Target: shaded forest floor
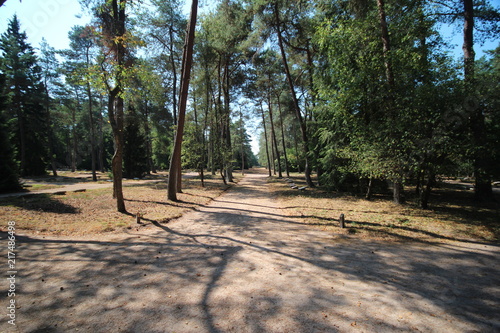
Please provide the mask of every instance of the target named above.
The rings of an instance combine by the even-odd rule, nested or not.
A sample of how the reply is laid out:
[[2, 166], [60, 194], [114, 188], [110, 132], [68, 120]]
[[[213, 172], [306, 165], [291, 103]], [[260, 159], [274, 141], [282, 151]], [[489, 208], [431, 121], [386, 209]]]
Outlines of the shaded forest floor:
[[[60, 194], [54, 193], [41, 193], [18, 197], [0, 198], [0, 221], [16, 221], [16, 229], [35, 234], [51, 235], [83, 235], [91, 233], [118, 232], [138, 228], [154, 221], [162, 223], [179, 217], [184, 213], [206, 204], [219, 195], [228, 188], [219, 177], [208, 175], [205, 180], [205, 187], [202, 187], [200, 178], [192, 173], [183, 179], [183, 193], [179, 194], [179, 201], [174, 203], [167, 200], [166, 196], [167, 186], [166, 172], [148, 176], [142, 180], [124, 180], [123, 188], [128, 214], [123, 214], [116, 211], [116, 203], [112, 196], [112, 184], [106, 181], [108, 175], [101, 175], [99, 182], [92, 182], [89, 173], [63, 173], [58, 177], [42, 177], [25, 181], [32, 186], [27, 188], [36, 191], [44, 190], [49, 191], [64, 189], [62, 184], [78, 184], [78, 188], [87, 189], [83, 192], [66, 191]], [[136, 214], [141, 214], [144, 224], [140, 225], [136, 223]], [[7, 224], [3, 224], [0, 230], [5, 230]]]
[[[120, 233], [87, 234], [83, 236], [32, 235], [17, 229], [16, 240], [16, 264], [18, 288], [16, 292], [16, 328], [0, 320], [0, 332], [151, 332], [191, 332], [196, 333], [249, 332], [498, 332], [500, 328], [498, 318], [500, 273], [498, 245], [478, 242], [395, 242], [356, 238], [360, 234], [346, 235], [321, 230], [306, 223], [308, 218], [290, 215], [291, 205], [284, 207], [272, 187], [265, 174], [249, 173], [236, 185], [206, 205], [202, 205], [167, 223], [149, 222], [145, 227], [128, 229]], [[3, 242], [0, 253], [5, 259], [7, 246]], [[0, 293], [7, 294], [7, 283], [0, 285]], [[5, 309], [7, 298], [2, 298], [0, 305]], [[300, 195], [313, 195], [315, 191], [308, 191]], [[0, 238], [5, 239], [6, 233], [0, 233]]]
[[[448, 183], [441, 183], [439, 188], [433, 189], [430, 204], [430, 209], [421, 209], [418, 205], [417, 198], [412, 196], [412, 189], [408, 188], [406, 192], [408, 197], [407, 203], [400, 205], [392, 203], [391, 193], [375, 194], [372, 200], [366, 200], [363, 196], [327, 191], [320, 188], [309, 189], [302, 191], [290, 188], [290, 183], [283, 179], [273, 177], [268, 180], [278, 197], [283, 208], [290, 217], [299, 218], [307, 224], [317, 226], [326, 231], [335, 233], [339, 238], [349, 235], [355, 238], [365, 238], [389, 240], [405, 240], [436, 241], [451, 240], [500, 242], [500, 194], [496, 194], [497, 203], [478, 203], [474, 201], [473, 192], [466, 187]], [[298, 186], [306, 186], [303, 175], [293, 173], [289, 179]], [[339, 229], [339, 219], [341, 213], [345, 215], [345, 229]]]
[[[328, 191], [318, 188], [301, 191], [291, 188], [286, 180], [272, 177], [267, 179], [271, 191], [276, 195], [285, 214], [319, 228], [340, 238], [346, 237], [367, 239], [439, 241], [453, 240], [500, 242], [500, 196], [497, 192], [497, 203], [479, 204], [473, 200], [473, 192], [462, 186], [446, 183], [433, 190], [429, 210], [419, 209], [416, 198], [411, 198], [411, 190], [406, 191], [409, 195], [407, 203], [401, 206], [393, 203], [389, 193], [374, 195], [373, 200], [365, 200], [362, 196]], [[163, 223], [179, 217], [185, 213], [207, 204], [227, 189], [219, 176], [206, 176], [205, 187], [201, 187], [201, 181], [196, 172], [186, 173], [183, 181], [184, 193], [179, 195], [179, 202], [173, 203], [166, 200], [167, 172], [161, 172], [147, 176], [141, 180], [124, 180], [124, 192], [128, 214], [117, 213], [108, 174], [99, 174], [99, 182], [91, 182], [90, 172], [60, 172], [58, 177], [41, 177], [24, 180], [28, 191], [54, 191], [64, 189], [63, 185], [73, 184], [79, 188], [88, 189], [84, 192], [67, 191], [63, 194], [46, 193], [19, 197], [0, 198], [0, 219], [4, 221], [15, 221], [17, 229], [34, 234], [51, 235], [77, 235], [122, 232], [133, 228], [137, 229], [152, 223]], [[305, 182], [301, 174], [293, 173], [290, 178], [296, 185], [303, 186]], [[339, 228], [339, 214], [344, 214], [346, 222], [344, 230]], [[142, 216], [140, 225], [135, 222], [137, 213]], [[257, 169], [250, 172], [264, 173], [264, 169]], [[1, 225], [0, 230], [5, 230], [5, 225]]]

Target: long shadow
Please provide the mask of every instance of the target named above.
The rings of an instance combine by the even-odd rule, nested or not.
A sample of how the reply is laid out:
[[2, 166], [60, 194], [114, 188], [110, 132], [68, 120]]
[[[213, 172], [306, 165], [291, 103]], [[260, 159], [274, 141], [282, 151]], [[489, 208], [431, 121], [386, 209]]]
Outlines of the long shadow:
[[[288, 246], [284, 246], [279, 250], [256, 244], [231, 237], [208, 234], [193, 234], [177, 232], [169, 228], [162, 229], [184, 237], [224, 240], [241, 246], [245, 248], [252, 248], [256, 250], [304, 262], [324, 269], [343, 272], [355, 279], [380, 282], [392, 285], [407, 293], [416, 293], [432, 302], [436, 302], [440, 306], [451, 312], [474, 322], [492, 324], [484, 320], [484, 314], [494, 319], [496, 311], [489, 304], [496, 297], [486, 291], [471, 292], [466, 299], [459, 297], [462, 293], [461, 288], [466, 288], [472, 290], [476, 288], [487, 290], [487, 286], [491, 286], [500, 281], [496, 274], [500, 273], [498, 265], [492, 267], [488, 265], [482, 267], [480, 271], [485, 272], [483, 276], [491, 276], [495, 282], [488, 282], [481, 286], [481, 282], [475, 280], [478, 276], [465, 274], [474, 268], [455, 264], [453, 269], [448, 268], [438, 269], [439, 261], [447, 260], [446, 255], [442, 256], [438, 253], [434, 253], [432, 247], [440, 247], [444, 245], [437, 243], [432, 245], [428, 244], [432, 248], [427, 247], [419, 248], [420, 256], [428, 257], [428, 261], [413, 264], [413, 269], [411, 260], [414, 253], [404, 254], [410, 262], [410, 268], [403, 269], [399, 267], [397, 263], [393, 265], [382, 260], [376, 264], [381, 267], [373, 271], [366, 271], [358, 265], [352, 266], [352, 261], [339, 267], [338, 263], [309, 257], [299, 256], [284, 251]], [[437, 270], [441, 272], [435, 277], [424, 277], [430, 280], [422, 287], [415, 288], [411, 274]], [[492, 254], [484, 255], [478, 255], [466, 250], [460, 252], [453, 248], [456, 258], [470, 258], [488, 260], [493, 262], [497, 260]], [[451, 296], [446, 295], [444, 302], [440, 295], [435, 295], [435, 291], [428, 288], [428, 285], [439, 285], [439, 281], [444, 279], [446, 288], [451, 289]], [[373, 249], [377, 250], [377, 243], [368, 245], [366, 250], [364, 245], [353, 245], [349, 251], [356, 257], [359, 250], [363, 253], [374, 253]], [[341, 257], [347, 251], [336, 246], [324, 252], [331, 254], [336, 254]], [[402, 271], [407, 271], [407, 278], [394, 280], [391, 275]], [[466, 277], [456, 277], [452, 272], [459, 271], [464, 273]], [[460, 310], [464, 305], [469, 313], [464, 313]], [[469, 283], [465, 286], [461, 284], [460, 280], [465, 280]], [[368, 260], [377, 260], [376, 255]]]
[[14, 206], [22, 208], [28, 210], [39, 212], [45, 212], [61, 214], [76, 214], [80, 213], [80, 209], [71, 205], [65, 203], [57, 199], [54, 195], [50, 194], [37, 194], [32, 196], [26, 197], [10, 197], [4, 198], [0, 200], [0, 206]]
[[[246, 250], [269, 255], [275, 265], [283, 265], [304, 278], [299, 285], [282, 285], [274, 295], [260, 289], [261, 295], [241, 303], [233, 303], [228, 295], [226, 308], [242, 316], [254, 316], [250, 319], [237, 319], [230, 331], [244, 331], [248, 326], [255, 331], [266, 331], [265, 321], [281, 313], [291, 313], [296, 326], [280, 331], [301, 332], [317, 331], [332, 332], [342, 331], [335, 324], [368, 321], [376, 323], [361, 329], [368, 331], [401, 331], [413, 329], [412, 323], [405, 326], [391, 324], [356, 306], [348, 313], [337, 311], [364, 294], [357, 289], [343, 296], [333, 293], [329, 285], [336, 286], [337, 280], [360, 283], [380, 294], [392, 293], [399, 298], [383, 301], [373, 298], [367, 300], [387, 307], [394, 311], [403, 310], [415, 314], [419, 320], [436, 316], [447, 316], [456, 322], [444, 322], [457, 332], [464, 322], [476, 330], [486, 332], [500, 330], [497, 319], [499, 276], [498, 253], [482, 253], [440, 245], [421, 246], [367, 242], [336, 243], [310, 238], [305, 242], [300, 239], [274, 239], [269, 236], [287, 222], [279, 215], [244, 216], [245, 209], [233, 214], [208, 212], [191, 222], [195, 224], [212, 220], [221, 221], [209, 232], [189, 232], [189, 225], [169, 226], [149, 220], [159, 231], [149, 234], [131, 232], [127, 238], [118, 241], [43, 239], [19, 236], [19, 260], [24, 263], [22, 267], [23, 288], [18, 296], [23, 309], [18, 311], [19, 321], [25, 332], [68, 332], [80, 329], [90, 332], [162, 332], [167, 331], [216, 333], [226, 331], [219, 323], [224, 313], [215, 312], [215, 294], [224, 289], [223, 282], [231, 263], [237, 260], [243, 265], [253, 265], [252, 256], [245, 257], [245, 261], [237, 257]], [[279, 293], [288, 290], [309, 297], [300, 303], [288, 304], [285, 296]], [[270, 222], [278, 226], [265, 233], [253, 232]], [[245, 236], [231, 230], [232, 225], [244, 230], [251, 236]], [[422, 320], [423, 331], [431, 331]], [[434, 306], [424, 308], [425, 303]], [[388, 318], [393, 313], [384, 313]]]
[[[370, 222], [360, 222], [356, 221], [355, 223], [346, 223], [350, 228], [355, 229], [362, 229], [363, 226], [371, 227], [375, 227], [379, 228], [384, 227], [392, 229], [404, 230], [407, 231], [428, 236], [436, 240], [430, 242], [437, 243], [437, 240], [444, 240], [457, 241], [465, 243], [478, 244], [482, 244], [491, 246], [500, 247], [500, 244], [493, 243], [485, 241], [484, 242], [467, 239], [462, 239], [454, 237], [450, 237], [442, 235], [432, 232], [420, 229], [413, 228], [405, 226], [400, 226], [396, 225], [386, 226], [376, 223]], [[413, 241], [420, 242], [428, 243], [430, 241], [426, 239], [414, 238], [410, 236], [401, 235], [397, 233], [392, 233], [386, 230], [375, 229], [376, 232], [381, 233], [385, 233], [394, 237]]]
[[[41, 239], [19, 236], [21, 259], [32, 264], [23, 266], [23, 290], [20, 294], [30, 299], [18, 313], [28, 332], [38, 331], [61, 332], [72, 331], [84, 323], [87, 331], [100, 332], [113, 331], [118, 328], [109, 326], [117, 321], [101, 321], [97, 324], [90, 322], [89, 318], [101, 317], [91, 308], [82, 305], [98, 302], [107, 310], [107, 318], [128, 318], [122, 324], [120, 331], [159, 331], [155, 323], [171, 318], [165, 325], [187, 322], [197, 308], [202, 312], [202, 331], [215, 332], [226, 331], [218, 326], [219, 315], [212, 310], [212, 294], [221, 288], [220, 284], [230, 264], [245, 248], [274, 255], [279, 263], [284, 258], [323, 269], [327, 276], [346, 275], [347, 279], [366, 282], [384, 289], [394, 288], [407, 295], [412, 295], [402, 306], [416, 313], [423, 311], [411, 300], [416, 297], [433, 303], [444, 311], [476, 325], [484, 331], [490, 328], [494, 331], [495, 305], [495, 294], [489, 291], [497, 285], [500, 271], [497, 265], [492, 265], [498, 258], [490, 254], [480, 254], [453, 249], [445, 253], [438, 251], [439, 247], [421, 247], [409, 251], [395, 245], [394, 261], [378, 254], [380, 250], [379, 243], [335, 244], [298, 244], [288, 241], [282, 245], [275, 243], [274, 247], [254, 243], [257, 239], [245, 240], [229, 235], [216, 235], [209, 233], [182, 232], [159, 223], [153, 223], [161, 232], [153, 235], [131, 234], [128, 239], [118, 241]], [[345, 305], [343, 299], [329, 297], [317, 282], [299, 286], [301, 290], [310, 290], [313, 296], [297, 310], [297, 331], [307, 331], [314, 327], [322, 327], [324, 331], [336, 332], [334, 324], [307, 317], [308, 311], [334, 311], [336, 305]], [[273, 305], [271, 312], [263, 310], [258, 303], [267, 301], [264, 296], [250, 300], [248, 304], [227, 304], [240, 307], [240, 312], [272, 317], [288, 306], [279, 295], [267, 297]], [[202, 288], [201, 297], [193, 304], [182, 301], [169, 301], [168, 295], [191, 291], [190, 284]], [[135, 304], [143, 297], [151, 297], [146, 308], [127, 307], [128, 302]], [[477, 267], [464, 266], [460, 261], [472, 257], [482, 265]], [[244, 222], [245, 228], [253, 229], [263, 217]], [[50, 248], [60, 254], [49, 258], [44, 251]], [[444, 267], [438, 266], [447, 261], [450, 253], [456, 260]], [[330, 313], [330, 317], [340, 320], [347, 315]], [[264, 329], [258, 322], [251, 321], [246, 324]], [[79, 320], [68, 318], [69, 313], [76, 313]], [[42, 264], [46, 270], [40, 271], [36, 263]], [[416, 263], [411, 258], [426, 258]], [[177, 326], [171, 330], [184, 331]], [[442, 286], [440, 294], [434, 290]], [[366, 262], [371, 262], [371, 268], [367, 267]], [[437, 270], [436, 276], [429, 273]], [[345, 320], [356, 320], [346, 316]], [[66, 262], [72, 265], [65, 268]]]

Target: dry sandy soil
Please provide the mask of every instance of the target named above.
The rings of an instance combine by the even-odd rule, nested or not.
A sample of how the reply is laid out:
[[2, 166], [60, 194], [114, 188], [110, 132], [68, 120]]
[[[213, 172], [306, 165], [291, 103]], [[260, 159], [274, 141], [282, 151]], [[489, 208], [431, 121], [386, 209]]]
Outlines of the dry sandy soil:
[[[446, 242], [433, 244], [384, 242], [355, 240], [316, 229], [286, 215], [267, 189], [265, 174], [249, 174], [236, 186], [209, 204], [165, 225], [158, 223], [126, 233], [87, 237], [38, 237], [17, 235], [16, 327], [9, 326], [6, 315], [1, 315], [0, 332], [321, 332], [500, 332], [500, 250], [498, 246], [480, 243]], [[7, 263], [6, 234], [2, 234], [2, 257]], [[3, 296], [0, 308], [6, 314], [7, 297]], [[0, 291], [5, 296], [9, 287], [4, 279]]]

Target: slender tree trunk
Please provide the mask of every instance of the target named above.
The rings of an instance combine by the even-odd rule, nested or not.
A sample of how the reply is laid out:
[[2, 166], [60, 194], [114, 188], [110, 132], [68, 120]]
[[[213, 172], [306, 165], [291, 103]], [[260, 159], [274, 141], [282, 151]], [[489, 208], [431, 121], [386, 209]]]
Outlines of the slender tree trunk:
[[265, 117], [263, 107], [261, 101], [261, 110], [262, 120], [264, 132], [265, 144], [267, 160], [267, 164], [269, 173], [269, 177], [273, 176], [272, 175], [271, 168], [271, 164], [269, 151], [268, 144], [268, 137], [267, 133]]
[[203, 130], [200, 128], [198, 120], [198, 114], [197, 110], [196, 97], [194, 92], [193, 94], [193, 110], [194, 114], [195, 130], [197, 143], [199, 144], [199, 150], [197, 153], [199, 154], [200, 158], [196, 163], [197, 165], [197, 169], [200, 175], [202, 186], [203, 188], [204, 186], [203, 171], [204, 166], [203, 163], [204, 149]]
[[274, 12], [277, 28], [278, 41], [281, 53], [283, 65], [284, 67], [287, 80], [292, 98], [296, 116], [299, 123], [300, 128], [304, 145], [305, 169], [305, 177], [307, 184], [311, 188], [315, 186], [311, 178], [311, 170], [309, 152], [309, 143], [306, 126], [305, 122], [302, 116], [298, 99], [295, 91], [294, 84], [289, 68], [287, 60], [286, 54], [283, 43], [283, 39], [281, 29], [281, 24], [279, 16], [278, 4], [275, 1]]
[[223, 115], [224, 123], [224, 128], [225, 128], [223, 137], [225, 142], [226, 155], [229, 155], [229, 160], [226, 161], [226, 173], [228, 182], [233, 182], [232, 165], [231, 158], [232, 150], [231, 131], [230, 127], [231, 123], [230, 114], [230, 86], [229, 63], [229, 57], [226, 57], [224, 64], [223, 88], [224, 98], [224, 117]]
[[116, 200], [117, 208], [119, 212], [125, 213], [126, 209], [124, 199], [122, 186], [123, 170], [123, 154], [124, 142], [123, 133], [124, 123], [123, 98], [119, 96], [120, 90], [118, 86], [109, 93], [108, 104], [108, 111], [110, 123], [113, 131], [115, 150], [112, 160], [113, 188], [113, 196]]
[[292, 123], [293, 136], [295, 149], [295, 153], [297, 157], [297, 169], [298, 173], [301, 173], [301, 169], [299, 161], [299, 151], [298, 146], [297, 131], [294, 125]]
[[274, 149], [276, 156], [277, 161], [278, 177], [282, 179], [282, 174], [281, 163], [280, 154], [278, 148], [275, 130], [273, 119], [272, 105], [270, 96], [268, 96], [268, 107], [270, 120], [271, 130], [271, 138]]
[[98, 155], [99, 169], [102, 174], [104, 171], [104, 133], [103, 128], [104, 118], [102, 114], [102, 110], [104, 106], [103, 100], [101, 96], [100, 101], [100, 108], [101, 106], [99, 113], [99, 134]]
[[379, 18], [381, 29], [381, 34], [382, 38], [384, 59], [386, 71], [386, 76], [390, 89], [393, 89], [395, 85], [394, 74], [393, 75], [392, 62], [390, 57], [391, 47], [390, 39], [386, 17], [385, 8], [385, 4], [384, 0], [377, 0], [377, 4], [378, 8]]
[[53, 132], [52, 119], [50, 109], [50, 97], [48, 89], [48, 84], [46, 76], [44, 81], [45, 91], [45, 96], [46, 100], [45, 103], [46, 111], [48, 119], [47, 119], [49, 126], [50, 131], [48, 134], [48, 138], [50, 157], [50, 162], [54, 178], [55, 177], [57, 177], [57, 171], [55, 157], [54, 143]]
[[244, 175], [245, 164], [244, 149], [244, 135], [243, 120], [243, 116], [242, 111], [240, 106], [240, 126], [241, 146], [240, 148], [241, 152], [241, 174]]
[[[391, 58], [391, 45], [385, 10], [385, 4], [384, 0], [377, 0], [377, 4], [381, 31], [381, 36], [383, 47], [384, 65], [385, 65], [388, 90], [388, 117], [392, 122], [395, 121], [395, 110], [394, 95], [395, 81]], [[404, 192], [402, 176], [398, 174], [394, 180], [393, 197], [395, 203], [400, 204], [404, 202]], [[392, 139], [397, 135], [391, 134]]]
[[182, 70], [178, 122], [173, 152], [172, 155], [169, 173], [168, 192], [168, 200], [177, 201], [177, 187], [180, 170], [181, 153], [186, 109], [190, 78], [195, 32], [197, 14], [198, 0], [192, 0], [191, 14], [188, 26], [184, 51], [185, 53]]
[[[76, 110], [74, 107], [72, 110], [72, 151], [71, 158], [72, 156], [71, 165], [71, 171], [74, 172], [76, 171], [76, 165], [77, 149], [76, 128]], [[78, 91], [74, 91], [76, 92], [77, 106], [78, 110], [80, 107], [80, 100], [79, 96]]]
[[[476, 109], [472, 110], [472, 114], [470, 115], [472, 136], [474, 141], [475, 152], [473, 157], [474, 161], [473, 166], [474, 166], [475, 186], [474, 188], [476, 200], [482, 201], [494, 200], [493, 192], [491, 182], [491, 176], [488, 171], [490, 165], [488, 152], [487, 152], [485, 136], [485, 119], [481, 108], [477, 107]], [[464, 74], [469, 97], [474, 99], [476, 86], [475, 73], [475, 64], [474, 37], [474, 0], [463, 0], [464, 6], [464, 21], [463, 36], [464, 42], [462, 47], [464, 55]]]
[[173, 24], [171, 24], [169, 28], [170, 47], [170, 60], [172, 68], [173, 77], [172, 84], [173, 84], [172, 91], [173, 115], [174, 125], [177, 125], [178, 121], [177, 116], [177, 75], [175, 60], [174, 53], [175, 55], [174, 48], [174, 33]]
[[371, 177], [370, 176], [369, 181], [366, 194], [364, 199], [371, 200], [372, 196], [373, 188], [373, 177]]
[[153, 161], [152, 150], [152, 145], [150, 133], [149, 122], [149, 115], [148, 102], [146, 99], [145, 107], [144, 112], [145, 110], [145, 124], [146, 140], [146, 144], [147, 158], [149, 167], [148, 170], [148, 174], [150, 174], [150, 170], [153, 173], [157, 173], [156, 168]]
[[282, 115], [281, 105], [279, 102], [279, 95], [278, 98], [278, 109], [280, 120], [281, 134], [281, 138], [283, 149], [285, 165], [285, 170], [288, 178], [289, 176], [290, 178], [289, 167], [288, 159], [287, 155], [285, 141], [284, 128], [283, 113]]
[[430, 196], [432, 188], [435, 182], [435, 174], [432, 170], [431, 172], [430, 170], [425, 188], [422, 183], [422, 186], [420, 194], [420, 205], [422, 209], [427, 209]]
[[[95, 136], [95, 132], [93, 112], [92, 101], [91, 87], [89, 81], [87, 84], [88, 110], [89, 118], [90, 125], [91, 147], [91, 159], [92, 177], [93, 181], [97, 181], [96, 168], [96, 157]], [[89, 62], [89, 60], [86, 61]]]
[[26, 176], [26, 136], [25, 121], [23, 109], [21, 105], [21, 95], [18, 87], [16, 87], [16, 94], [15, 99], [16, 111], [18, 120], [18, 124], [20, 147], [20, 166], [21, 176]]
[[[123, 42], [117, 42], [113, 51], [117, 66], [117, 72], [115, 76], [115, 80], [116, 86], [112, 89], [108, 88], [108, 114], [113, 133], [115, 148], [115, 152], [112, 161], [113, 185], [113, 191], [117, 206], [118, 212], [126, 213], [126, 209], [124, 199], [122, 186], [123, 168], [123, 158], [124, 138], [123, 134], [124, 128], [124, 103], [122, 95], [123, 71], [129, 66], [124, 62], [127, 50]], [[111, 14], [113, 23], [110, 33], [117, 38], [122, 38], [126, 32], [126, 0], [111, 0]]]

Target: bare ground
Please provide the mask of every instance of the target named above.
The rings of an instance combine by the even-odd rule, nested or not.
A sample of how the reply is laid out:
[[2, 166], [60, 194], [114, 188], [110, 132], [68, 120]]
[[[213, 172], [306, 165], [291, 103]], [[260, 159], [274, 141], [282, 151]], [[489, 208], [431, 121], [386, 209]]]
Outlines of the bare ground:
[[[39, 332], [406, 332], [500, 332], [500, 250], [498, 246], [484, 243], [462, 242], [422, 243], [382, 242], [354, 239], [344, 235], [336, 235], [305, 225], [298, 219], [287, 216], [267, 188], [265, 174], [249, 174], [236, 186], [211, 203], [167, 224], [158, 224], [125, 233], [88, 237], [38, 237], [17, 235], [16, 326], [13, 331], [3, 314], [0, 331]], [[2, 256], [7, 262], [5, 234], [2, 234]], [[3, 281], [0, 291], [6, 296], [8, 285]], [[6, 312], [7, 297], [3, 297], [0, 308]]]

